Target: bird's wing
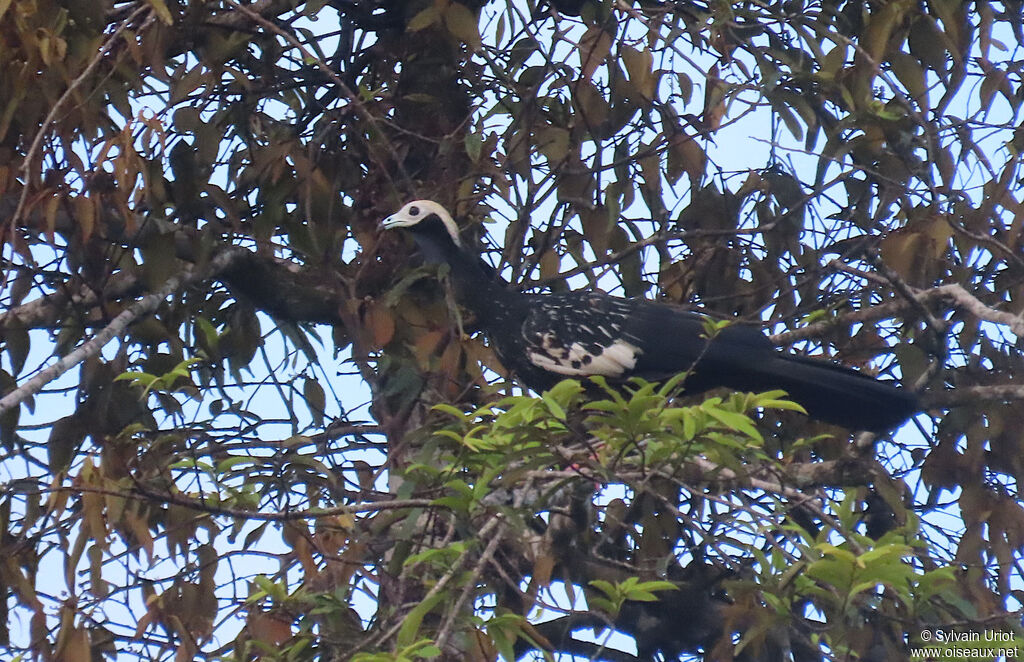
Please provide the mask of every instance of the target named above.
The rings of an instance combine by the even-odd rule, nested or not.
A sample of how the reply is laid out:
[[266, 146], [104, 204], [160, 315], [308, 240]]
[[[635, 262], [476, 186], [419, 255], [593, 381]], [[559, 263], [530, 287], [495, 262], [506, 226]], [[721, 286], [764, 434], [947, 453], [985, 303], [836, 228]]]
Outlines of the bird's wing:
[[598, 293], [573, 293], [569, 295], [548, 295], [536, 298], [521, 327], [526, 358], [533, 366], [549, 372], [572, 377], [605, 376], [610, 378], [627, 377], [632, 373], [641, 352], [641, 340], [624, 330], [639, 302], [632, 300], [621, 299]]
[[775, 348], [759, 328], [736, 322], [710, 333], [706, 325], [707, 317], [675, 306], [639, 300], [622, 331], [626, 334], [639, 340], [640, 355], [634, 374], [652, 380], [662, 379], [688, 370], [696, 370], [696, 375], [687, 383], [695, 386], [713, 373], [724, 373], [747, 369], [766, 359], [776, 355]]
[[774, 354], [774, 348], [759, 330], [750, 326], [734, 325], [725, 327], [709, 342], [703, 316], [678, 307], [639, 299], [623, 299], [596, 292], [547, 295], [535, 298], [522, 326], [526, 358], [533, 366], [558, 375], [577, 377], [600, 375], [613, 379], [625, 379], [634, 375], [654, 380], [663, 379], [693, 368], [699, 361], [702, 365], [715, 364], [724, 360], [731, 364]]
[[782, 389], [814, 418], [854, 429], [884, 431], [902, 423], [920, 407], [914, 394], [856, 371], [826, 361], [780, 353], [759, 328], [736, 323], [709, 333], [704, 316], [673, 306], [648, 301], [621, 299], [598, 293], [571, 293], [564, 295], [544, 295], [533, 298], [526, 310], [521, 327], [520, 350], [514, 357], [521, 364], [520, 374], [536, 390], [550, 387], [552, 378], [603, 376], [616, 383], [635, 376], [656, 382], [690, 370], [684, 386], [691, 394], [718, 387], [755, 392]]

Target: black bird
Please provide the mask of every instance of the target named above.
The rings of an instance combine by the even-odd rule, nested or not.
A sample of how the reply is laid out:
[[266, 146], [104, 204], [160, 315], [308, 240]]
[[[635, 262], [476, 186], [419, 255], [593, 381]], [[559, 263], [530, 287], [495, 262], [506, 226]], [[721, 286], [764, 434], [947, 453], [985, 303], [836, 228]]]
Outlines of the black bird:
[[411, 233], [426, 261], [447, 264], [461, 302], [473, 312], [505, 367], [532, 390], [543, 391], [566, 377], [604, 376], [610, 383], [623, 382], [635, 375], [654, 382], [690, 369], [685, 388], [690, 394], [718, 387], [754, 392], [782, 389], [815, 419], [853, 429], [882, 432], [899, 425], [921, 408], [914, 393], [830, 362], [779, 352], [759, 329], [738, 324], [729, 325], [708, 339], [704, 315], [641, 299], [623, 299], [592, 290], [553, 294], [527, 294], [510, 290], [489, 265], [462, 244], [456, 223], [442, 205], [425, 199], [410, 202], [380, 223], [384, 229], [403, 228]]

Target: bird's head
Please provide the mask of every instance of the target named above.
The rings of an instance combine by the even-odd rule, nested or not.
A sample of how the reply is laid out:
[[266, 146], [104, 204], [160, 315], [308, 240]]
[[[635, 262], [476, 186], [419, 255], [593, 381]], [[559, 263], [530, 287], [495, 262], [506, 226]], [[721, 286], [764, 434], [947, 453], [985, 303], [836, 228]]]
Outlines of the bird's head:
[[406, 204], [398, 211], [382, 220], [380, 225], [383, 229], [404, 228], [420, 235], [446, 235], [458, 247], [462, 246], [457, 225], [450, 214], [442, 205], [430, 200], [416, 200]]

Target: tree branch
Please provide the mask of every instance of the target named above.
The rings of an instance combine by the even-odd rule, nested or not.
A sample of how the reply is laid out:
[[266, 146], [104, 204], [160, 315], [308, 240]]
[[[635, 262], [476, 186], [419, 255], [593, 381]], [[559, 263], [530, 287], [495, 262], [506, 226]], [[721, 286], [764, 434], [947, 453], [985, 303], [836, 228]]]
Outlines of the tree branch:
[[16, 326], [28, 329], [53, 327], [66, 310], [65, 306], [69, 304], [78, 309], [87, 310], [106, 301], [116, 299], [129, 294], [135, 290], [140, 283], [136, 277], [126, 272], [119, 272], [113, 275], [101, 294], [88, 287], [81, 287], [70, 293], [64, 290], [56, 291], [0, 313], [0, 329]]
[[927, 406], [937, 408], [945, 408], [984, 401], [1015, 401], [1024, 400], [1024, 384], [1002, 384], [998, 385], [964, 386], [948, 390], [927, 392], [924, 399]]
[[[424, 508], [434, 506], [433, 499], [398, 499], [355, 503], [336, 506], [329, 508], [266, 512], [248, 509], [221, 506], [181, 495], [163, 494], [144, 489], [137, 485], [133, 490], [117, 490], [79, 484], [72, 487], [43, 488], [36, 492], [40, 493], [61, 492], [89, 493], [128, 499], [141, 499], [179, 506], [200, 512], [258, 521], [293, 521], [303, 519], [315, 519], [345, 514], [353, 514], [412, 508]], [[15, 492], [8, 487], [5, 492]]]
[[[964, 310], [980, 319], [1009, 327], [1018, 337], [1024, 337], [1024, 317], [1003, 312], [988, 306], [960, 285], [953, 283], [913, 292], [914, 299], [921, 304], [942, 300], [950, 301], [956, 308]], [[899, 315], [916, 307], [911, 301], [894, 301], [838, 315], [833, 318], [812, 324], [793, 330], [771, 335], [772, 342], [778, 345], [787, 345], [797, 341], [822, 336], [835, 326], [872, 321]]]
[[36, 394], [47, 384], [87, 359], [99, 353], [108, 342], [123, 335], [130, 324], [153, 311], [169, 296], [183, 287], [206, 279], [226, 269], [244, 254], [240, 249], [229, 249], [213, 258], [203, 269], [189, 268], [170, 278], [161, 289], [140, 299], [118, 315], [103, 330], [49, 367], [41, 371], [21, 386], [0, 399], [0, 415], [15, 407]]

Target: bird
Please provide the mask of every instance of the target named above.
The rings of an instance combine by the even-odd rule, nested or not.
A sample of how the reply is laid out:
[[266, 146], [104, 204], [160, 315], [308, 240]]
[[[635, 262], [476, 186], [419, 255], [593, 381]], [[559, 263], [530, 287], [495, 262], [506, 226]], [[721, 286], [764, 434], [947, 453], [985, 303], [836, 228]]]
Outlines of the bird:
[[682, 386], [687, 395], [722, 387], [743, 392], [783, 391], [813, 419], [853, 430], [881, 433], [894, 429], [921, 409], [916, 393], [834, 362], [780, 351], [757, 326], [735, 323], [708, 334], [707, 315], [675, 305], [638, 298], [624, 298], [593, 290], [533, 294], [512, 289], [486, 261], [464, 244], [454, 218], [442, 205], [431, 200], [413, 200], [379, 222], [383, 230], [402, 229], [411, 235], [426, 262], [446, 264], [459, 302], [472, 313], [504, 367], [521, 383], [539, 394], [566, 378], [586, 379], [599, 375], [612, 385], [626, 385], [633, 376], [659, 382], [688, 371]]

